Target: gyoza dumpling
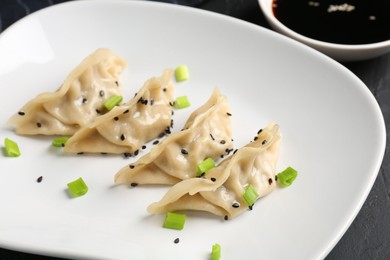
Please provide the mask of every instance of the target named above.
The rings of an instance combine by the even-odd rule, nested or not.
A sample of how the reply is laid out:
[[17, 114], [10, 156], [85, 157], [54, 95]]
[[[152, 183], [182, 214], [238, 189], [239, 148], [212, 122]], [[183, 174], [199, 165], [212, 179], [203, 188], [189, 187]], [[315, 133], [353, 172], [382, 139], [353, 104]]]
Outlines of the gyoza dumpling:
[[197, 173], [196, 168], [198, 163], [209, 157], [215, 160], [233, 151], [232, 146], [230, 110], [226, 97], [221, 94], [218, 89], [215, 89], [212, 95], [206, 103], [193, 112], [187, 121], [182, 131], [173, 134], [161, 142], [156, 146], [147, 154], [142, 157], [136, 162], [122, 168], [115, 176], [115, 182], [118, 184], [173, 184], [185, 179], [194, 177]]
[[78, 131], [66, 143], [64, 151], [74, 153], [92, 153], [131, 154], [138, 150], [147, 142], [169, 131], [172, 117], [173, 90], [174, 86], [172, 81], [173, 71], [168, 69], [163, 72], [162, 77], [154, 77], [146, 81], [144, 85], [128, 103], [114, 108], [104, 115], [97, 117], [95, 121], [83, 127]]
[[271, 192], [276, 186], [275, 176], [276, 172], [276, 166], [279, 150], [279, 145], [281, 136], [279, 130], [278, 125], [272, 123], [259, 132], [255, 140], [238, 150], [231, 156], [223, 161], [216, 167], [208, 171], [203, 178], [193, 178], [185, 180], [173, 186], [159, 202], [151, 204], [148, 208], [149, 213], [162, 213], [171, 211], [186, 210], [194, 210], [207, 211], [217, 215], [224, 216], [230, 218], [234, 217], [252, 207], [254, 205], [247, 205], [243, 197], [246, 188], [249, 184], [258, 192], [259, 198], [264, 196]]
[[39, 95], [30, 101], [17, 113], [9, 119], [8, 123], [15, 128], [16, 133], [24, 135], [72, 135], [82, 126], [94, 120], [99, 114], [104, 112], [103, 105], [104, 101], [112, 95], [121, 95], [121, 88], [119, 85], [119, 75], [126, 65], [125, 61], [107, 49], [102, 49], [97, 50], [82, 61], [68, 76], [60, 88], [55, 92], [47, 92]]

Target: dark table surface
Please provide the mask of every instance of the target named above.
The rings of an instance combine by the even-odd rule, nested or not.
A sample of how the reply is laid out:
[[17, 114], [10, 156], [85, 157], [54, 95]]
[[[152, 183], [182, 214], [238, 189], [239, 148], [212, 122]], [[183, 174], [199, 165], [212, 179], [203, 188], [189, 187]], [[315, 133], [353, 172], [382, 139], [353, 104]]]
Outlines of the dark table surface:
[[[366, 201], [354, 221], [341, 239], [326, 258], [327, 260], [338, 259], [390, 259], [390, 160], [387, 154], [388, 145], [386, 145], [386, 154], [379, 173], [374, 185]], [[362, 80], [374, 95], [377, 100], [383, 112], [387, 129], [390, 129], [388, 125], [390, 121], [390, 53], [380, 57], [369, 60], [343, 64]], [[257, 0], [202, 0], [192, 0], [196, 8], [208, 10], [234, 17], [265, 27], [270, 28], [261, 12]], [[66, 2], [66, 0], [0, 0], [0, 32], [19, 19], [35, 11], [50, 5]], [[15, 259], [38, 259], [47, 260], [55, 258], [43, 256], [38, 256], [21, 252], [17, 252], [5, 249], [0, 249], [0, 259], [10, 260]], [[191, 0], [166, 0], [160, 2], [172, 2], [182, 4], [186, 4]]]

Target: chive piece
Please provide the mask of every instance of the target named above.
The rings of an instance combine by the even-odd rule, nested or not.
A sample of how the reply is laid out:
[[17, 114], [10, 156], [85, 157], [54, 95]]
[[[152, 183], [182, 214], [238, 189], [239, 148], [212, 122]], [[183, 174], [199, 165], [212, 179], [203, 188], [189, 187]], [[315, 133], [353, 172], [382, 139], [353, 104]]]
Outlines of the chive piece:
[[67, 185], [72, 196], [76, 197], [81, 196], [87, 193], [88, 189], [88, 188], [83, 179], [81, 177], [77, 179], [76, 180], [69, 183]]
[[17, 143], [7, 138], [6, 137], [4, 141], [5, 145], [5, 149], [6, 153], [9, 157], [19, 157], [21, 154], [18, 146]]
[[277, 177], [276, 175], [278, 182], [279, 182], [283, 185], [287, 187], [288, 186], [289, 186], [293, 183], [297, 176], [297, 171], [291, 167], [287, 167], [285, 170], [277, 174]]
[[105, 101], [103, 105], [104, 105], [106, 109], [110, 110], [114, 108], [114, 107], [122, 102], [123, 98], [122, 96], [114, 95], [112, 96]]
[[181, 97], [177, 97], [175, 101], [174, 105], [176, 109], [180, 109], [185, 108], [190, 106], [190, 103], [187, 97], [188, 96], [179, 96]]
[[163, 226], [164, 228], [168, 228], [172, 229], [181, 230], [185, 227], [184, 226], [186, 219], [186, 215], [184, 214], [176, 213], [172, 212], [168, 212], [164, 221]]
[[212, 246], [211, 259], [214, 260], [220, 260], [221, 256], [221, 246], [217, 243]]
[[52, 141], [52, 145], [55, 147], [64, 147], [65, 144], [69, 138], [70, 137], [63, 136], [65, 137], [60, 137], [56, 138]]
[[244, 194], [243, 193], [243, 198], [248, 205], [248, 206], [252, 207], [255, 202], [259, 196], [259, 195], [255, 189], [250, 183], [246, 188]]
[[203, 174], [210, 170], [211, 169], [215, 167], [215, 163], [213, 159], [212, 158], [208, 158], [198, 164], [197, 166], [197, 170], [198, 176]]
[[179, 65], [175, 70], [175, 77], [177, 82], [179, 82], [184, 81], [189, 79], [189, 75], [188, 68], [186, 65]]

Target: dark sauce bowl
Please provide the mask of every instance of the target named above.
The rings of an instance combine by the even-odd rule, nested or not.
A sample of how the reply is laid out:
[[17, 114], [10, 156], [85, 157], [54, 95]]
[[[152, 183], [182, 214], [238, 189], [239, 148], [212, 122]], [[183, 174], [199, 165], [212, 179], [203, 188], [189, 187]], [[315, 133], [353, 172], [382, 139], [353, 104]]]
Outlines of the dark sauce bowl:
[[[268, 23], [274, 30], [309, 46], [325, 54], [338, 61], [343, 62], [364, 60], [374, 58], [390, 52], [390, 39], [388, 38], [390, 27], [384, 25], [383, 35], [377, 36], [371, 36], [374, 31], [380, 31], [375, 28], [364, 29], [362, 24], [354, 21], [346, 21], [354, 25], [355, 35], [348, 36], [347, 34], [341, 34], [335, 30], [331, 30], [325, 31], [326, 26], [321, 26], [331, 24], [328, 19], [322, 23], [317, 21], [310, 23], [309, 21], [303, 22], [302, 16], [307, 15], [288, 6], [285, 11], [295, 12], [295, 17], [301, 24], [312, 25], [319, 25], [313, 28], [309, 28], [309, 32], [295, 28], [302, 28], [293, 20], [288, 25], [277, 18], [277, 14], [274, 12], [276, 8], [277, 0], [258, 0], [261, 9]], [[349, 9], [355, 8], [353, 4], [349, 5], [347, 0], [343, 5], [336, 5], [332, 6], [332, 10], [339, 13], [347, 13]], [[313, 5], [313, 10], [317, 6], [325, 2], [329, 5], [329, 2], [318, 0], [307, 0], [307, 5]], [[340, 20], [340, 29], [347, 23]], [[315, 14], [313, 15], [316, 19], [321, 15]], [[345, 19], [352, 17], [347, 14]], [[299, 4], [295, 1], [289, 1], [295, 4]], [[332, 27], [338, 29], [337, 24]], [[352, 33], [352, 30], [348, 30], [348, 33]], [[376, 19], [374, 16], [369, 19]], [[383, 24], [387, 25], [387, 21]], [[338, 37], [341, 35], [343, 38]]]

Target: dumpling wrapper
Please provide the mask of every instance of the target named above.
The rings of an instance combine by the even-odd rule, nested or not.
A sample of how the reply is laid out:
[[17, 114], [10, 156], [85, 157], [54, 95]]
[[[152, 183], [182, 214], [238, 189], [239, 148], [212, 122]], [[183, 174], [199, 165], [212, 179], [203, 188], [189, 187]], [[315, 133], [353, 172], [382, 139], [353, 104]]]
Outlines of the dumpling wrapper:
[[197, 210], [210, 212], [216, 215], [232, 218], [248, 210], [249, 205], [243, 200], [243, 195], [247, 186], [252, 185], [259, 195], [259, 198], [263, 197], [270, 193], [276, 186], [275, 175], [281, 137], [278, 125], [271, 123], [257, 135], [254, 141], [239, 149], [234, 154], [223, 161], [216, 167], [208, 171], [203, 178], [193, 178], [182, 181], [171, 187], [170, 189], [160, 201], [152, 204], [148, 207], [148, 211], [155, 214], [183, 210]]
[[150, 152], [142, 157], [136, 162], [123, 167], [115, 176], [115, 183], [131, 185], [132, 184], [174, 184], [182, 180], [195, 177], [197, 173], [197, 164], [209, 157], [215, 160], [219, 159], [222, 155], [226, 155], [232, 151], [232, 137], [230, 112], [230, 108], [226, 97], [220, 93], [219, 89], [215, 89], [207, 102], [193, 112], [188, 119], [182, 131], [174, 133], [155, 146]]
[[66, 143], [64, 148], [66, 152], [75, 153], [87, 153], [132, 154], [141, 148], [145, 143], [166, 133], [170, 129], [172, 114], [173, 93], [174, 87], [172, 80], [174, 72], [170, 69], [166, 69], [160, 77], [153, 77], [146, 81], [142, 87], [128, 103], [114, 108], [106, 114], [96, 118], [95, 121], [85, 126], [75, 133]]
[[24, 105], [20, 111], [14, 115], [8, 120], [8, 124], [14, 127], [17, 134], [26, 135], [72, 135], [82, 126], [93, 121], [103, 110], [103, 102], [113, 95], [121, 95], [122, 90], [119, 83], [119, 76], [126, 65], [125, 61], [116, 55], [109, 49], [102, 48], [97, 50], [84, 59], [68, 76], [58, 90], [54, 92], [46, 92], [39, 95]]

